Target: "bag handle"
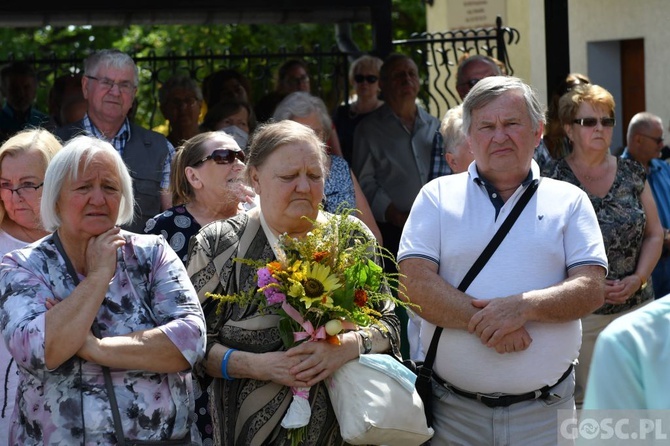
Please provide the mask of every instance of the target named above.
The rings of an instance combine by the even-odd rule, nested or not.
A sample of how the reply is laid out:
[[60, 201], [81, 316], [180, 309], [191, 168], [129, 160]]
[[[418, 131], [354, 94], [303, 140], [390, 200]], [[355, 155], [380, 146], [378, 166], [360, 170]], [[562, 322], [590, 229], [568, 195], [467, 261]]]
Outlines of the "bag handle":
[[[125, 446], [125, 437], [123, 432], [119, 410], [111, 377], [109, 367], [101, 365], [103, 372], [106, 388], [111, 408], [118, 446]], [[57, 249], [65, 261], [67, 271], [76, 286], [80, 283], [77, 273], [71, 261], [66, 253], [61, 241], [56, 230], [53, 234], [52, 237]], [[100, 330], [97, 322], [94, 321], [91, 328], [93, 333], [97, 338], [101, 338]]]
[[[533, 180], [524, 192], [496, 233], [461, 281], [458, 287], [458, 291], [465, 292], [469, 286], [489, 260], [492, 255], [501, 243], [539, 186], [540, 180]], [[421, 379], [430, 381], [437, 348], [443, 327], [437, 326], [433, 336], [422, 367], [417, 379]]]

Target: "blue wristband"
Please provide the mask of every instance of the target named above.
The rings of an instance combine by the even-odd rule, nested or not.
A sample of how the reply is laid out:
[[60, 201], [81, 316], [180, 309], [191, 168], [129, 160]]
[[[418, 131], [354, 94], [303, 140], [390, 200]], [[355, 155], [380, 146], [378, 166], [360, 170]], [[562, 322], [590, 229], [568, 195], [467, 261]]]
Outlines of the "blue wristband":
[[223, 359], [221, 365], [221, 370], [223, 378], [227, 380], [234, 380], [228, 375], [227, 368], [229, 359], [231, 355], [234, 351], [237, 351], [237, 349], [229, 348], [226, 352], [223, 357]]

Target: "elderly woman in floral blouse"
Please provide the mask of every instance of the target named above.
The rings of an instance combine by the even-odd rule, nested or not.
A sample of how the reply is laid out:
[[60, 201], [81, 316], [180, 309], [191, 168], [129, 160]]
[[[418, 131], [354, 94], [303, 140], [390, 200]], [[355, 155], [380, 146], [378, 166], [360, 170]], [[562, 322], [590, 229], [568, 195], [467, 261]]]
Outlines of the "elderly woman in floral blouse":
[[[122, 435], [134, 444], [140, 441], [172, 440], [174, 445], [187, 445], [198, 438], [190, 417], [193, 406], [191, 367], [204, 356], [205, 338], [204, 316], [182, 262], [161, 236], [130, 234], [117, 226], [132, 220], [134, 202], [130, 175], [119, 154], [108, 142], [87, 136], [79, 136], [72, 140], [53, 158], [46, 171], [40, 212], [46, 230], [55, 232], [28, 246], [5, 255], [0, 268], [0, 314], [2, 336], [19, 367], [20, 379], [9, 444], [33, 445], [56, 444], [120, 445]], [[120, 416], [119, 425], [114, 420], [115, 405]]]

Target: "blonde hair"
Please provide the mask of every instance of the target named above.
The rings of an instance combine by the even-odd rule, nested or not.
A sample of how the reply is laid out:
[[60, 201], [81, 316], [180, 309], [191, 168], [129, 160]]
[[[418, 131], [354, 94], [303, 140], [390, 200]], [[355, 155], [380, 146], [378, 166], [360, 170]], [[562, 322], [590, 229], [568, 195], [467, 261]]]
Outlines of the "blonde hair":
[[454, 153], [454, 148], [460, 146], [465, 141], [466, 136], [463, 130], [462, 103], [446, 111], [439, 130], [443, 138], [443, 140], [445, 153]]
[[351, 65], [349, 71], [349, 82], [354, 85], [354, 76], [364, 69], [371, 69], [378, 77], [382, 64], [383, 66], [384, 61], [377, 57], [369, 55], [363, 55], [355, 60]]
[[[54, 156], [62, 147], [61, 143], [53, 134], [46, 130], [41, 128], [23, 130], [17, 133], [0, 146], [0, 167], [6, 156], [14, 156], [34, 152], [40, 153], [43, 169], [42, 174], [46, 172], [47, 167]], [[0, 222], [2, 222], [6, 214], [4, 203], [0, 199]]]

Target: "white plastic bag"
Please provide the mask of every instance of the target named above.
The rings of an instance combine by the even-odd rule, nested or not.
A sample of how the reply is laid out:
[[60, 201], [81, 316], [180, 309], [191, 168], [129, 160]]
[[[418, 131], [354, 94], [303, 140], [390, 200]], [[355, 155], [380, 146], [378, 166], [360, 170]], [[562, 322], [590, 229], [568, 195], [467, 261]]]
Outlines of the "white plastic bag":
[[422, 400], [414, 388], [416, 377], [409, 369], [389, 355], [383, 354], [368, 354], [347, 363], [332, 375], [328, 384], [328, 391], [340, 428], [343, 439], [350, 444], [401, 446], [419, 445], [429, 440], [435, 431], [427, 426]]

